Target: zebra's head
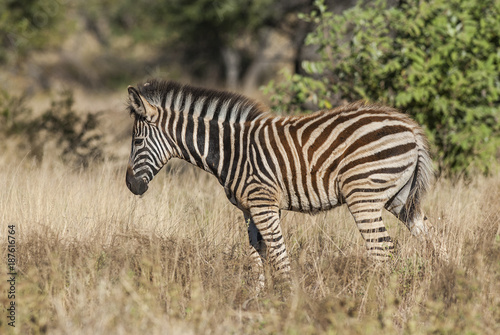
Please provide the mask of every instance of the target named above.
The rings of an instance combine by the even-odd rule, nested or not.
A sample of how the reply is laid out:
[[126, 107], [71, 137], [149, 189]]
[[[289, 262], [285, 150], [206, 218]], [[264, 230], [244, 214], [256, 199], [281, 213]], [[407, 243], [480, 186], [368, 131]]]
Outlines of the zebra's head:
[[126, 184], [130, 191], [136, 195], [141, 195], [146, 192], [148, 188], [148, 184], [158, 172], [168, 161], [172, 157], [171, 148], [167, 136], [159, 127], [159, 120], [161, 116], [162, 109], [150, 101], [154, 100], [148, 94], [148, 84], [144, 84], [139, 90], [133, 87], [129, 86], [128, 90], [129, 98], [129, 109], [134, 118], [133, 134], [131, 148], [131, 152], [127, 168], [126, 179]]

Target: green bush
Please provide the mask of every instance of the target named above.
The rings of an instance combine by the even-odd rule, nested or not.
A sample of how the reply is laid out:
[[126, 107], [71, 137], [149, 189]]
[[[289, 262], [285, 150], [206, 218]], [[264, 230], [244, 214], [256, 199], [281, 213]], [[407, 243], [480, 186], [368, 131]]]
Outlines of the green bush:
[[270, 95], [274, 108], [291, 112], [303, 112], [309, 109], [324, 108], [361, 99], [396, 106], [412, 116], [425, 128], [433, 146], [434, 155], [440, 171], [450, 175], [469, 175], [474, 172], [489, 173], [500, 146], [500, 0], [407, 0], [392, 8], [386, 1], [366, 2], [346, 11], [341, 15], [334, 15], [328, 11], [322, 1], [316, 1], [317, 10], [301, 18], [317, 23], [317, 27], [307, 38], [307, 43], [318, 47], [318, 58], [303, 62], [304, 75], [284, 73], [285, 80], [279, 84], [270, 82], [263, 90]]
[[64, 91], [58, 99], [52, 101], [50, 108], [38, 116], [34, 117], [32, 111], [27, 105], [27, 96], [10, 96], [6, 91], [0, 91], [0, 141], [15, 141], [21, 155], [27, 153], [39, 160], [43, 159], [47, 144], [53, 144], [56, 156], [60, 157], [65, 163], [86, 167], [93, 161], [103, 159], [103, 140], [98, 130], [99, 122], [99, 114], [86, 113], [82, 116], [73, 109], [74, 99], [71, 91]]
[[57, 46], [66, 35], [69, 29], [68, 24], [64, 19], [64, 15], [68, 9], [67, 0], [25, 0], [23, 1], [11, 0], [0, 1], [0, 64], [7, 63], [11, 65], [18, 65], [22, 63], [25, 58], [30, 52]]

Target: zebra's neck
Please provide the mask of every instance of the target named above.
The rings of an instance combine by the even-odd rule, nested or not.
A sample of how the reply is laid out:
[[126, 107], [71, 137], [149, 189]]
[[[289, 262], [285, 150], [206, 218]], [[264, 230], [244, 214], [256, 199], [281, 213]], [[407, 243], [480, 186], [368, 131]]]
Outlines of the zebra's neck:
[[164, 130], [173, 141], [176, 152], [175, 157], [185, 160], [215, 175], [222, 184], [226, 184], [226, 178], [243, 161], [245, 151], [243, 147], [245, 130], [252, 121], [266, 117], [260, 106], [251, 100], [235, 94], [206, 90], [194, 89], [183, 86], [176, 90], [172, 89], [165, 94], [162, 104], [167, 115]]

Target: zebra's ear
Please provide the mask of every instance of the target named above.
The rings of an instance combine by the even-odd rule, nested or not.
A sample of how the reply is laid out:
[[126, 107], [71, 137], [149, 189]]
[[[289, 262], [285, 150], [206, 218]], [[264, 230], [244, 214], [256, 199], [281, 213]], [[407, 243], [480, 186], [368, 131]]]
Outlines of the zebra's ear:
[[133, 87], [129, 85], [128, 90], [130, 104], [137, 114], [143, 117], [148, 121], [153, 121], [157, 118], [158, 112], [156, 108], [150, 104], [147, 100], [143, 98], [137, 90]]

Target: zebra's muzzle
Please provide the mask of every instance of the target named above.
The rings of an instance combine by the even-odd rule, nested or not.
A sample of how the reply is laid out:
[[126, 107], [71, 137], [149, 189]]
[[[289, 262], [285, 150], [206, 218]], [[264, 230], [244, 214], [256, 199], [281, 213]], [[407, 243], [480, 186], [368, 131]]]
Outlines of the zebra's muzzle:
[[138, 179], [135, 175], [134, 175], [131, 167], [127, 168], [126, 178], [126, 182], [127, 186], [132, 193], [136, 195], [140, 195], [144, 194], [147, 190], [148, 189], [148, 185], [145, 179], [139, 177]]

